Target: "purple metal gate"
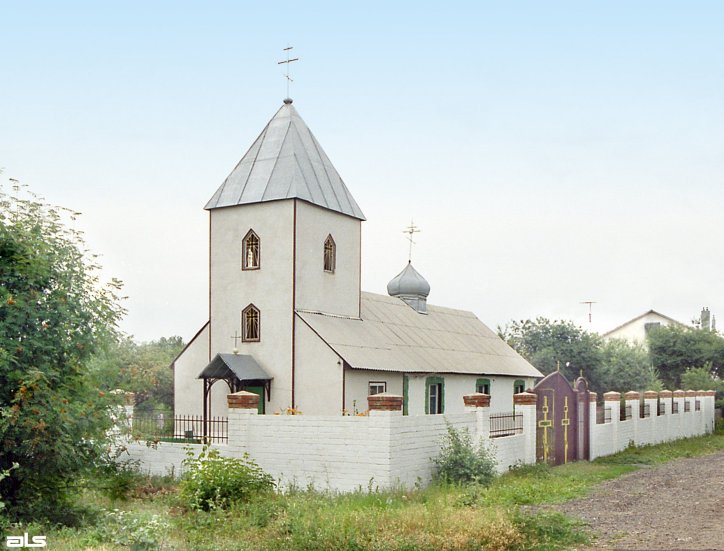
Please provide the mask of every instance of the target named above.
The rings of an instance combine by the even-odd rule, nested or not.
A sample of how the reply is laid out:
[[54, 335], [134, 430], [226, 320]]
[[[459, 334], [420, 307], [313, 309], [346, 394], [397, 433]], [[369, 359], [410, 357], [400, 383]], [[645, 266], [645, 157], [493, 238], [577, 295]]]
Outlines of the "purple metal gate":
[[589, 418], [588, 411], [589, 395], [587, 382], [582, 378], [577, 378], [575, 390], [560, 372], [556, 371], [548, 375], [535, 386], [533, 391], [537, 396], [537, 418], [536, 447], [537, 461], [557, 465], [589, 457]]

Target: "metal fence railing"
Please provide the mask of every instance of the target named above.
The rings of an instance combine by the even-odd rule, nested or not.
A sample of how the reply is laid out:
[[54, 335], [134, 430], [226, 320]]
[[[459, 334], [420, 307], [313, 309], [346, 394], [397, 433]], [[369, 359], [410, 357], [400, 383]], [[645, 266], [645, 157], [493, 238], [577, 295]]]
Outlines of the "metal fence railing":
[[678, 414], [679, 412], [679, 403], [676, 401], [672, 401], [672, 414]]
[[623, 421], [628, 420], [632, 418], [632, 407], [630, 404], [620, 409], [620, 420]]
[[490, 414], [490, 437], [493, 438], [509, 436], [517, 434], [522, 434], [523, 430], [523, 413], [509, 412], [507, 413]]
[[658, 405], [658, 409], [657, 413], [659, 416], [664, 415], [665, 415], [666, 410], [664, 401], [659, 401]]
[[640, 406], [640, 418], [646, 418], [650, 417], [651, 414], [650, 409], [650, 404], [646, 403], [642, 403]]
[[134, 438], [163, 441], [177, 441], [191, 443], [201, 443], [205, 441], [211, 443], [224, 443], [228, 441], [228, 419], [224, 417], [211, 417], [207, 419], [206, 431], [204, 431], [204, 423], [203, 416], [197, 415], [173, 415], [164, 412], [136, 413], [131, 419], [131, 428]]
[[695, 400], [695, 411], [701, 411], [701, 404], [700, 400]]
[[597, 406], [596, 413], [596, 423], [601, 424], [612, 423], [612, 411], [610, 407]]

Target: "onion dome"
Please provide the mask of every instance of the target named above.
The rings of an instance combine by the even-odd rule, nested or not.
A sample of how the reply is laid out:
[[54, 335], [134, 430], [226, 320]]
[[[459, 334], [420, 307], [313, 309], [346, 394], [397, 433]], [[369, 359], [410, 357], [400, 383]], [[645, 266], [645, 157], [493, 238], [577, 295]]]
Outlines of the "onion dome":
[[394, 297], [398, 297], [420, 313], [426, 313], [426, 301], [430, 291], [430, 286], [426, 279], [414, 269], [409, 261], [408, 265], [394, 278], [388, 283], [387, 288], [388, 294]]

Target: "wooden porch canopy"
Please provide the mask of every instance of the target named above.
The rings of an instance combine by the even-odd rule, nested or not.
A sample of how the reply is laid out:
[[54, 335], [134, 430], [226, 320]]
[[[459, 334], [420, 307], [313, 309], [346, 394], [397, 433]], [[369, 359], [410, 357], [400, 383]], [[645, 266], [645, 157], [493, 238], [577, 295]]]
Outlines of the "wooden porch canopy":
[[209, 399], [211, 388], [215, 382], [222, 380], [226, 382], [231, 393], [239, 392], [245, 386], [264, 386], [268, 401], [270, 397], [270, 387], [272, 378], [258, 363], [252, 355], [236, 354], [226, 354], [218, 353], [197, 377], [204, 380], [203, 398], [204, 433], [206, 433], [207, 421], [211, 416], [211, 403]]

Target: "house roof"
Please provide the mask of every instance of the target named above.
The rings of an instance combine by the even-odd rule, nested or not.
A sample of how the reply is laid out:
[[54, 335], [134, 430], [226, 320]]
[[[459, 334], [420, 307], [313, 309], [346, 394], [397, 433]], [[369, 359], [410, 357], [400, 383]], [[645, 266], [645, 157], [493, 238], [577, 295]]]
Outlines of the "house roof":
[[362, 220], [364, 215], [324, 151], [289, 100], [285, 100], [284, 104], [271, 119], [259, 136], [206, 205], [206, 210], [237, 205], [295, 198]]
[[298, 316], [353, 368], [414, 373], [455, 373], [542, 377], [541, 373], [487, 327], [471, 312], [435, 306], [428, 306], [427, 315], [422, 315], [398, 298], [363, 292], [361, 296], [361, 319], [350, 318], [309, 311], [297, 311]]
[[197, 378], [202, 379], [223, 379], [235, 377], [241, 381], [260, 380], [271, 380], [272, 378], [256, 361], [251, 355], [235, 354], [224, 354], [218, 353], [204, 369]]
[[639, 320], [644, 317], [652, 314], [664, 319], [671, 323], [683, 327], [687, 325], [680, 322], [670, 317], [660, 313], [652, 309], [650, 309], [642, 314], [631, 319], [609, 331], [603, 334], [603, 337], [609, 336], [611, 334], [618, 331], [626, 326], [635, 322]]

